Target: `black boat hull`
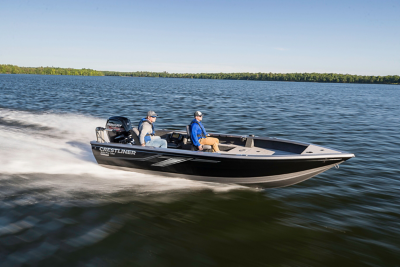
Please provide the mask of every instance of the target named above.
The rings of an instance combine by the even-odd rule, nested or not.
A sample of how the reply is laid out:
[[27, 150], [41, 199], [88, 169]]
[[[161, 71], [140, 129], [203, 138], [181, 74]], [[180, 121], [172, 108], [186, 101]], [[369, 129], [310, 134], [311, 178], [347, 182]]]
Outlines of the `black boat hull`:
[[242, 155], [225, 155], [196, 151], [182, 151], [175, 149], [159, 149], [146, 147], [94, 142], [91, 142], [93, 154], [99, 164], [106, 167], [167, 176], [187, 178], [187, 179], [222, 183], [232, 183], [265, 187], [280, 187], [292, 185], [308, 179], [337, 165], [354, 156], [351, 154], [339, 154], [311, 156], [296, 155], [288, 156], [273, 156], [261, 157]]

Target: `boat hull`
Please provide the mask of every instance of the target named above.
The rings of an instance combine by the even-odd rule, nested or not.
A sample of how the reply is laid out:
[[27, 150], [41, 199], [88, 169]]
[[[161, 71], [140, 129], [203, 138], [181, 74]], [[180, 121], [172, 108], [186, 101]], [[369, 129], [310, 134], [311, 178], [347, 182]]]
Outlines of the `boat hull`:
[[250, 186], [271, 187], [280, 187], [292, 185], [308, 179], [337, 165], [343, 162], [355, 155], [349, 154], [321, 155], [317, 157], [299, 155], [283, 156], [274, 156], [254, 157], [246, 155], [227, 155], [197, 151], [183, 151], [175, 149], [160, 149], [137, 146], [120, 145], [105, 143], [91, 142], [93, 154], [99, 164], [109, 168], [128, 170], [143, 173], [156, 174], [173, 177], [178, 177], [202, 181], [222, 183], [230, 183], [241, 184]]

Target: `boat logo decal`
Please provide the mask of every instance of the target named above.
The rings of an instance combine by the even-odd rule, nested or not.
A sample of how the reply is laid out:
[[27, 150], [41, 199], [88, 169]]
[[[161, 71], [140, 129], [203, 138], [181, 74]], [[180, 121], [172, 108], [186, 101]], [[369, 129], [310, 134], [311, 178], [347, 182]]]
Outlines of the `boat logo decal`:
[[109, 154], [114, 155], [117, 153], [121, 154], [134, 155], [136, 154], [136, 151], [133, 150], [121, 149], [114, 148], [100, 147], [100, 154], [104, 156], [109, 156]]
[[118, 124], [110, 122], [109, 123], [108, 121], [107, 126], [116, 127], [122, 127], [122, 124]]

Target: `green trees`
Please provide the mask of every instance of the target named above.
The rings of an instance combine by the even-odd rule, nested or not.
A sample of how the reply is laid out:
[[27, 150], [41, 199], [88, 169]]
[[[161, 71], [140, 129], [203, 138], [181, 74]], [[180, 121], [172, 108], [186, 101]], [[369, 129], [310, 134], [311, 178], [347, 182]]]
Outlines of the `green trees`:
[[338, 83], [368, 83], [391, 84], [400, 84], [400, 80], [399, 76], [365, 76], [345, 74], [323, 73], [288, 73], [284, 74], [280, 73], [198, 73], [194, 74], [170, 73], [164, 72], [160, 73], [156, 72], [116, 72], [104, 71], [104, 76], [118, 76], [141, 77], [155, 77], [178, 78], [201, 79], [216, 79], [239, 80], [251, 80], [274, 81], [284, 81], [307, 82]]
[[66, 68], [44, 67], [22, 67], [11, 65], [0, 64], [0, 73], [7, 74], [29, 74], [52, 75], [68, 75], [91, 76], [104, 76], [104, 72], [88, 69], [78, 69]]
[[157, 72], [149, 72], [145, 71], [129, 72], [103, 71], [99, 71], [88, 69], [80, 69], [45, 67], [39, 67], [35, 68], [27, 67], [20, 67], [13, 65], [0, 65], [0, 73], [19, 74], [32, 74], [55, 75], [68, 75], [91, 76], [124, 76], [133, 77], [178, 78], [201, 79], [215, 79], [238, 80], [281, 81], [310, 82], [335, 83], [362, 83], [385, 84], [400, 84], [400, 76], [396, 75], [388, 76], [365, 76], [345, 74], [325, 73], [241, 73], [179, 73]]

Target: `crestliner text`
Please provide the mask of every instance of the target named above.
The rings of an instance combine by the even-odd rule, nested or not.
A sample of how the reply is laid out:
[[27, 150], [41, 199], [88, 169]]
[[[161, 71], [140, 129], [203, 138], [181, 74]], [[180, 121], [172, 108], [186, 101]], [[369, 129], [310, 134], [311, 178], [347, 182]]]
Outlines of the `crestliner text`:
[[100, 151], [102, 152], [113, 153], [119, 153], [124, 154], [135, 155], [136, 153], [137, 152], [133, 150], [119, 149], [112, 148], [100, 147]]

